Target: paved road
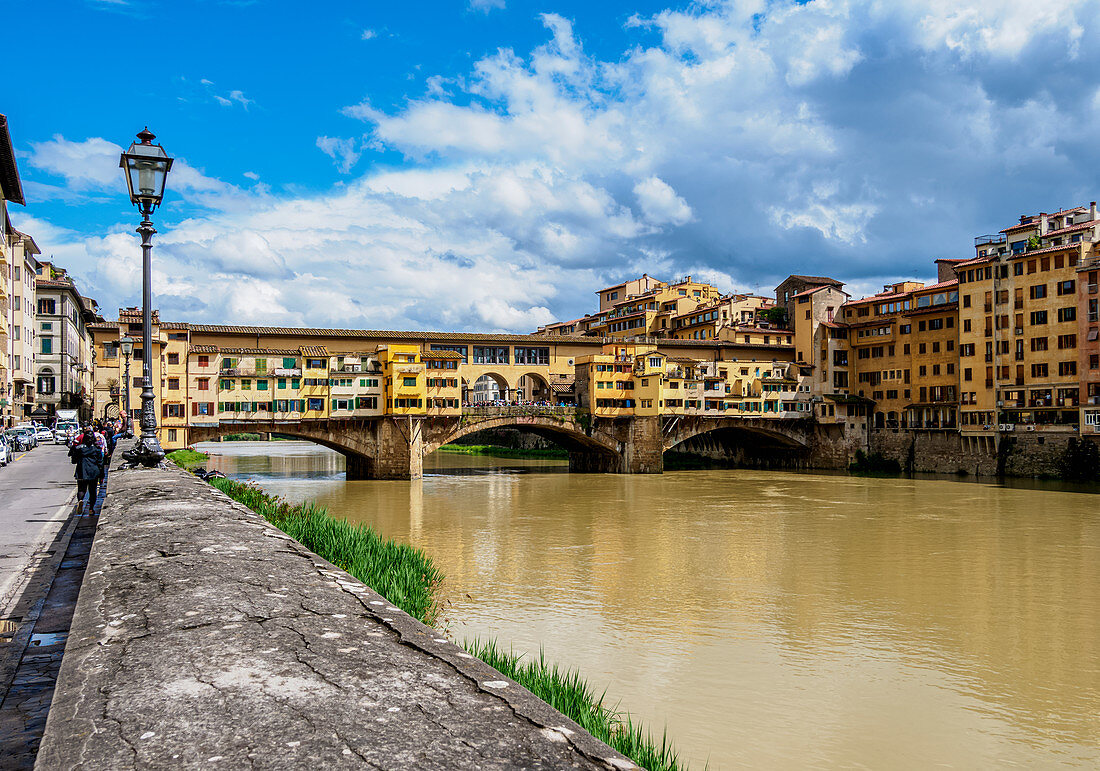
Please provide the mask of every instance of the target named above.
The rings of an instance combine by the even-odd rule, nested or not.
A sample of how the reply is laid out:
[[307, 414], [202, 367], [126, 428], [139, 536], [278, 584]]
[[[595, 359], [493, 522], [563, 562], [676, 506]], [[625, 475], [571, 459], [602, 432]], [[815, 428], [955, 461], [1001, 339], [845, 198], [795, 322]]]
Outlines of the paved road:
[[16, 460], [0, 471], [0, 619], [5, 618], [19, 596], [33, 569], [43, 558], [45, 549], [53, 540], [71, 512], [76, 488], [73, 466], [67, 456], [67, 448], [62, 445], [44, 444], [27, 453], [19, 453]]

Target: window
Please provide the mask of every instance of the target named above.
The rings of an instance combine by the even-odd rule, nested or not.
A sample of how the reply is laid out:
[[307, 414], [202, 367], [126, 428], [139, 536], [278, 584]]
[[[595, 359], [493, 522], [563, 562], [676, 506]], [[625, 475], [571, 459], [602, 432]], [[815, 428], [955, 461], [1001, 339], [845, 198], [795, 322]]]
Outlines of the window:
[[233, 381], [228, 379], [221, 379], [219, 386], [221, 390], [232, 390], [234, 386], [233, 385]]
[[965, 309], [971, 307], [971, 295], [962, 295], [962, 305]]
[[41, 354], [52, 354], [52, 337], [42, 337], [41, 340]]
[[306, 359], [306, 367], [310, 369], [327, 369], [328, 365], [326, 359], [311, 359]]
[[173, 442], [177, 441], [178, 430], [173, 428], [167, 429], [167, 439], [169, 442]]
[[324, 399], [318, 398], [309, 398], [307, 401], [307, 409], [311, 411], [319, 411], [324, 410]]
[[165, 417], [177, 418], [183, 416], [183, 404], [162, 404], [162, 416]]
[[476, 364], [509, 364], [509, 351], [508, 347], [493, 347], [473, 346], [473, 362]]
[[515, 357], [514, 364], [539, 365], [549, 365], [549, 347], [525, 347], [515, 346], [514, 351]]
[[197, 381], [197, 390], [202, 391], [209, 391], [210, 378], [199, 378]]
[[404, 387], [415, 387], [417, 383], [416, 377], [404, 377], [402, 383]]
[[296, 390], [300, 388], [300, 378], [292, 378], [291, 383], [291, 388]]
[[170, 365], [179, 365], [179, 353], [167, 353], [167, 363]]
[[209, 355], [199, 355], [197, 358], [197, 366], [205, 368], [209, 366]]
[[1075, 376], [1077, 371], [1076, 365], [1076, 361], [1064, 361], [1059, 363], [1059, 376]]
[[282, 360], [282, 367], [285, 369], [292, 369], [296, 368], [297, 364], [297, 360], [293, 357], [284, 357]]
[[251, 390], [251, 386], [252, 384], [250, 379], [241, 379], [241, 390]]
[[964, 368], [963, 373], [963, 377], [964, 381], [972, 381], [972, 368]]
[[1030, 315], [1030, 321], [1031, 325], [1043, 325], [1047, 323], [1047, 311], [1043, 310], [1044, 311], [1033, 311]]
[[972, 324], [970, 319], [963, 319], [963, 332], [968, 333], [972, 331]]
[[40, 394], [53, 394], [55, 391], [55, 377], [51, 374], [46, 374], [38, 376], [37, 380], [37, 389]]
[[56, 301], [53, 299], [40, 299], [38, 302], [38, 314], [43, 315], [55, 315], [56, 311]]
[[1076, 349], [1076, 334], [1058, 335], [1058, 349]]
[[1069, 306], [1058, 309], [1058, 322], [1068, 322], [1076, 320], [1076, 306]]
[[1034, 378], [1044, 378], [1048, 377], [1048, 365], [1045, 363], [1040, 363], [1038, 364], [1032, 364], [1031, 369], [1031, 376]]
[[224, 369], [231, 369], [236, 367], [237, 362], [237, 358], [230, 358], [226, 357], [228, 358], [223, 358], [221, 367]]
[[268, 390], [269, 386], [269, 381], [261, 379], [257, 381], [256, 385], [258, 391], [264, 391]]
[[168, 378], [168, 390], [179, 390], [180, 381], [179, 378]]
[[1067, 280], [1065, 281], [1058, 282], [1057, 287], [1057, 295], [1063, 295], [1071, 294], [1075, 293], [1075, 280]]
[[255, 369], [258, 374], [262, 374], [267, 372], [268, 364], [268, 360], [265, 358], [255, 358]]
[[1046, 337], [1031, 338], [1031, 352], [1045, 351], [1048, 350], [1048, 341]]
[[1030, 298], [1033, 300], [1045, 298], [1047, 296], [1045, 283], [1038, 285], [1034, 285], [1030, 287]]

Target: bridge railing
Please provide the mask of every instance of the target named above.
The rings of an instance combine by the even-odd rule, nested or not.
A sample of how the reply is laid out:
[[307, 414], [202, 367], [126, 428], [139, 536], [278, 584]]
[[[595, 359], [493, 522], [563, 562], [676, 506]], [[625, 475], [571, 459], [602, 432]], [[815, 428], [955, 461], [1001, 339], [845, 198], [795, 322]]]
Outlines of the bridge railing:
[[575, 418], [576, 408], [571, 406], [555, 405], [477, 405], [475, 406], [463, 406], [462, 411], [463, 416], [496, 417], [541, 416], [548, 416], [562, 418]]

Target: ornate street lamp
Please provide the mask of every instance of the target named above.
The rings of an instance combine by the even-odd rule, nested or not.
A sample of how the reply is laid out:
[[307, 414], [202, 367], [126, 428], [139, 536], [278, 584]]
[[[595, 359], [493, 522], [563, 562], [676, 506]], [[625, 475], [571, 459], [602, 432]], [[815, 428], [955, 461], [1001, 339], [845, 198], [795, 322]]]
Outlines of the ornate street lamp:
[[124, 169], [131, 201], [137, 207], [143, 218], [137, 231], [142, 236], [143, 266], [143, 373], [141, 399], [140, 437], [131, 449], [123, 453], [123, 457], [131, 463], [154, 467], [165, 458], [156, 435], [157, 425], [152, 384], [152, 352], [153, 348], [151, 310], [151, 237], [156, 232], [150, 219], [152, 212], [161, 204], [167, 174], [173, 162], [161, 146], [152, 143], [156, 136], [146, 128], [136, 136], [140, 142], [134, 142], [120, 157], [120, 168]]
[[124, 372], [123, 391], [124, 408], [126, 417], [124, 428], [124, 434], [132, 435], [132, 420], [130, 400], [130, 360], [133, 352], [134, 340], [128, 336], [120, 338], [120, 347], [124, 356], [125, 366]]

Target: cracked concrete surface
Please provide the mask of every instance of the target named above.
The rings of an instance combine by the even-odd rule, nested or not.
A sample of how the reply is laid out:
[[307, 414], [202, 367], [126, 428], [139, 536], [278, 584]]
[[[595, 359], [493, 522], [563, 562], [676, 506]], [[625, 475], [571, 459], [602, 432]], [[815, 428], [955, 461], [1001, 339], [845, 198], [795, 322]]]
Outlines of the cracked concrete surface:
[[199, 767], [277, 769], [319, 766], [336, 768], [628, 769], [636, 766], [521, 687], [397, 609], [359, 581], [310, 552], [249, 510], [179, 469], [114, 471], [71, 629], [36, 768], [180, 768]]

